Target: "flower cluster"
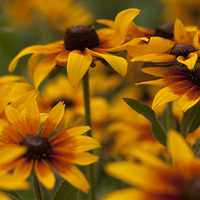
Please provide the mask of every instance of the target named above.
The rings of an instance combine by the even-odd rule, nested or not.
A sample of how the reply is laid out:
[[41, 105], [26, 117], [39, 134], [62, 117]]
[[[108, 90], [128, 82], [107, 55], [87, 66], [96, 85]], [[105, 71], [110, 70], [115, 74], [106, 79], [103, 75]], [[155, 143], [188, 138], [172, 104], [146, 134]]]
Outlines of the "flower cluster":
[[[200, 139], [200, 129], [199, 124], [200, 110], [199, 106], [200, 96], [200, 69], [199, 65], [200, 47], [200, 31], [197, 26], [190, 24], [185, 25], [179, 17], [172, 22], [166, 22], [152, 29], [136, 25], [135, 18], [140, 16], [141, 9], [131, 8], [123, 10], [117, 14], [114, 20], [106, 19], [97, 19], [94, 24], [90, 18], [90, 14], [86, 13], [73, 1], [33, 0], [26, 2], [22, 0], [16, 0], [13, 4], [8, 1], [4, 2], [7, 13], [7, 20], [11, 22], [10, 27], [14, 23], [27, 23], [34, 27], [30, 21], [40, 18], [38, 27], [46, 30], [45, 39], [38, 40], [39, 44], [26, 47], [9, 60], [8, 70], [11, 74], [22, 66], [22, 71], [27, 70], [28, 75], [21, 76], [15, 75], [1, 75], [0, 80], [0, 181], [1, 199], [19, 198], [24, 195], [23, 191], [9, 191], [13, 190], [27, 190], [30, 194], [33, 188], [37, 200], [48, 199], [87, 199], [96, 200], [97, 196], [103, 200], [121, 199], [152, 200], [169, 200], [173, 199], [186, 200], [200, 199]], [[62, 33], [62, 38], [52, 31], [52, 27]], [[17, 12], [22, 2], [25, 8], [22, 13]], [[48, 40], [48, 38], [59, 38], [44, 44], [42, 43]], [[160, 78], [153, 81], [152, 75]], [[51, 26], [40, 26], [48, 22]], [[20, 30], [23, 36], [25, 29]], [[28, 55], [28, 60], [23, 58]], [[23, 17], [28, 13], [27, 18]]]

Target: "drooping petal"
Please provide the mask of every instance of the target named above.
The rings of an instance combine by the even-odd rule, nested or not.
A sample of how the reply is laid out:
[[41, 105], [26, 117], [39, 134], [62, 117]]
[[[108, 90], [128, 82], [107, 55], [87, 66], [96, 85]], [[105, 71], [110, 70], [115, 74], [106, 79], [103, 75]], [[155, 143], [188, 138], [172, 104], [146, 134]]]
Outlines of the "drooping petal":
[[179, 98], [180, 96], [176, 94], [171, 91], [170, 87], [166, 87], [162, 89], [155, 95], [152, 105], [152, 109], [154, 110], [160, 106], [174, 100]]
[[71, 52], [70, 53], [68, 57], [67, 69], [67, 73], [68, 77], [70, 83], [72, 87], [75, 87], [83, 77], [89, 68], [91, 63], [92, 63], [92, 58], [91, 54], [87, 51], [84, 51], [84, 53], [80, 52], [82, 51], [75, 50]]
[[12, 161], [20, 157], [26, 153], [27, 149], [25, 146], [20, 146], [17, 144], [15, 145], [6, 145], [2, 147], [0, 147], [0, 155], [1, 159], [0, 160], [0, 164], [4, 164]]
[[8, 105], [5, 109], [6, 116], [11, 124], [13, 124], [22, 136], [22, 137], [26, 137], [28, 133], [27, 126], [27, 125], [24, 118], [23, 117], [18, 110], [14, 108], [10, 105]]
[[29, 159], [25, 157], [24, 158], [20, 158], [20, 160], [18, 160], [17, 165], [14, 170], [14, 177], [18, 178], [16, 177], [18, 177], [19, 180], [26, 180], [30, 175], [32, 170], [33, 164], [33, 159]]
[[177, 168], [183, 169], [186, 174], [186, 169], [187, 165], [191, 165], [195, 159], [195, 157], [191, 149], [188, 145], [185, 140], [180, 133], [177, 132], [173, 130], [170, 130], [168, 133], [167, 142], [167, 146], [173, 162], [174, 164], [175, 165], [179, 167]]
[[55, 64], [55, 56], [56, 58], [57, 54], [52, 54], [45, 58], [40, 61], [35, 68], [33, 78], [34, 84], [36, 89], [38, 88], [40, 84], [47, 76], [55, 66], [56, 62]]
[[33, 54], [28, 60], [28, 74], [31, 81], [34, 82], [34, 71], [37, 64], [39, 60], [40, 56], [40, 54]]
[[38, 106], [36, 100], [33, 98], [29, 97], [27, 101], [26, 108], [26, 120], [28, 132], [31, 135], [37, 135], [39, 131], [40, 127], [40, 118]]
[[124, 77], [126, 75], [127, 71], [127, 64], [128, 64], [126, 60], [124, 58], [120, 57], [104, 52], [98, 51], [94, 49], [92, 50], [87, 49], [85, 50], [91, 54], [91, 55], [105, 59], [111, 66], [114, 70]]
[[190, 38], [186, 30], [185, 29], [184, 24], [183, 26], [182, 22], [178, 19], [175, 20], [174, 29], [174, 38], [176, 42], [176, 43], [181, 44], [189, 44], [191, 43]]
[[61, 53], [56, 56], [55, 61], [58, 66], [67, 66], [68, 57], [70, 52], [71, 51], [65, 51]]
[[188, 69], [191, 70], [193, 69], [195, 65], [198, 58], [197, 54], [195, 53], [190, 53], [187, 57], [186, 59], [184, 56], [179, 56], [177, 57], [177, 61], [187, 66]]
[[63, 117], [64, 113], [64, 107], [63, 102], [59, 102], [56, 106], [54, 106], [50, 112], [48, 117], [44, 125], [44, 126], [42, 134], [43, 137], [48, 137], [52, 134], [54, 130], [57, 126]]
[[54, 169], [56, 170], [59, 175], [72, 185], [82, 191], [86, 193], [88, 193], [90, 188], [89, 184], [84, 175], [78, 168], [73, 165], [69, 163], [65, 166], [58, 166], [56, 163], [52, 162], [51, 164]]
[[34, 168], [36, 176], [41, 183], [48, 189], [50, 190], [54, 188], [55, 182], [56, 178], [55, 180], [55, 176], [54, 174], [47, 163], [42, 159], [38, 160], [36, 160], [35, 163]]

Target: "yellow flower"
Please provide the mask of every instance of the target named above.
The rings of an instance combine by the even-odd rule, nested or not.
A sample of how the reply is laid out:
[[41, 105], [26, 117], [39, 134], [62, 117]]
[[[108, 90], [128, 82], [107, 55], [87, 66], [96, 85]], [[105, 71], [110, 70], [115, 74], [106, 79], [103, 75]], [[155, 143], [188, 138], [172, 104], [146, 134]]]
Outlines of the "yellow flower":
[[[115, 19], [115, 31], [111, 36], [110, 31], [104, 30], [106, 29], [96, 31], [95, 29], [90, 26], [76, 26], [71, 29], [67, 29], [64, 41], [60, 41], [45, 45], [37, 45], [28, 47], [21, 51], [11, 62], [9, 66], [9, 71], [12, 72], [16, 67], [19, 59], [25, 55], [29, 54], [33, 54], [29, 60], [29, 77], [33, 82], [36, 88], [37, 88], [44, 79], [56, 65], [59, 66], [66, 66], [67, 70], [67, 74], [71, 85], [75, 87], [82, 78], [89, 68], [93, 61], [92, 56], [97, 57], [103, 59], [111, 65], [113, 69], [123, 76], [125, 76], [127, 71], [127, 62], [124, 58], [113, 55], [107, 52], [113, 52], [120, 51], [125, 49], [125, 45], [122, 45], [125, 39], [127, 30], [129, 25], [134, 18], [138, 15], [139, 11], [138, 9], [129, 9], [118, 14]], [[47, 56], [37, 64], [40, 55], [45, 55]], [[136, 40], [132, 43], [138, 43], [141, 39]]]
[[148, 42], [148, 43], [143, 42], [143, 43], [131, 45], [127, 43], [127, 48], [126, 48], [131, 57], [134, 57], [130, 60], [133, 62], [146, 62], [165, 63], [165, 62], [169, 65], [176, 61], [179, 63], [186, 65], [188, 69], [192, 70], [193, 69], [200, 54], [200, 48], [198, 32], [197, 28], [193, 27], [190, 27], [186, 28], [179, 19], [176, 19], [174, 27], [174, 41], [158, 37], [151, 37]]
[[16, 158], [5, 164], [0, 165], [0, 171], [9, 171], [13, 169], [14, 176], [20, 177], [20, 180], [24, 180], [28, 178], [33, 168], [37, 178], [47, 189], [53, 189], [55, 184], [55, 176], [52, 170], [53, 169], [63, 178], [75, 187], [88, 194], [90, 187], [84, 175], [74, 164], [82, 165], [84, 166], [96, 162], [99, 157], [84, 151], [87, 151], [101, 146], [100, 144], [92, 138], [81, 135], [90, 129], [88, 126], [76, 127], [62, 131], [55, 135], [55, 129], [62, 118], [64, 113], [64, 105], [60, 102], [51, 110], [44, 124], [42, 131], [40, 131], [42, 127], [41, 125], [40, 116], [36, 100], [32, 98], [28, 98], [26, 108], [26, 112], [24, 116], [16, 109], [10, 105], [6, 107], [5, 111], [8, 122], [0, 120], [1, 125], [0, 146], [1, 150], [7, 149], [12, 147], [12, 151], [7, 150], [7, 155], [12, 155], [14, 150], [18, 151], [19, 148], [26, 147], [27, 151], [22, 153]]
[[191, 149], [186, 143], [183, 137], [178, 133], [172, 130], [170, 130], [168, 134], [167, 141], [168, 152], [169, 152], [172, 161], [172, 165], [146, 152], [135, 149], [132, 153], [137, 157], [140, 162], [120, 162], [108, 163], [105, 167], [106, 172], [110, 175], [137, 187], [131, 188], [127, 188], [120, 190], [114, 191], [102, 198], [102, 200], [119, 200], [123, 199], [130, 200], [134, 199], [141, 200], [159, 200], [163, 199], [167, 200], [176, 199], [182, 200], [189, 199], [195, 199], [195, 200], [200, 198], [199, 192], [200, 170], [200, 162], [199, 158], [196, 158]]
[[161, 105], [165, 104], [176, 99], [180, 99], [179, 103], [181, 108], [184, 112], [186, 111], [197, 103], [200, 99], [199, 73], [200, 69], [194, 70], [181, 70], [176, 68], [170, 67], [151, 67], [149, 68], [143, 68], [142, 71], [149, 74], [161, 77], [165, 77], [160, 79], [138, 83], [137, 85], [147, 84], [151, 85], [164, 86], [166, 87], [163, 88], [155, 95], [152, 106], [152, 110], [157, 108]]

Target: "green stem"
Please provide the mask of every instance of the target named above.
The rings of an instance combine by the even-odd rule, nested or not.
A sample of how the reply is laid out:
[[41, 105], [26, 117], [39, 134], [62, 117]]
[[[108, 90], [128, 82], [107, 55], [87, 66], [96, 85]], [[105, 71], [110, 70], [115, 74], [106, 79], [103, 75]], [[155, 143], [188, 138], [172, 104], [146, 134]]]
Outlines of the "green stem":
[[[91, 127], [92, 123], [91, 125], [90, 102], [89, 85], [89, 72], [87, 71], [82, 80], [84, 96], [85, 115], [85, 125], [86, 125]], [[94, 164], [92, 164], [88, 166], [88, 174], [90, 182], [91, 189], [90, 193], [91, 197], [91, 200], [95, 200], [96, 199], [95, 186], [94, 168]], [[87, 133], [87, 137], [88, 136], [92, 137], [92, 132], [90, 129]], [[92, 150], [89, 152], [93, 153], [93, 150]]]
[[33, 176], [32, 174], [33, 178], [33, 182], [35, 191], [35, 193], [37, 200], [42, 200], [42, 198], [43, 200], [42, 195], [40, 187], [40, 184], [37, 178], [33, 172]]

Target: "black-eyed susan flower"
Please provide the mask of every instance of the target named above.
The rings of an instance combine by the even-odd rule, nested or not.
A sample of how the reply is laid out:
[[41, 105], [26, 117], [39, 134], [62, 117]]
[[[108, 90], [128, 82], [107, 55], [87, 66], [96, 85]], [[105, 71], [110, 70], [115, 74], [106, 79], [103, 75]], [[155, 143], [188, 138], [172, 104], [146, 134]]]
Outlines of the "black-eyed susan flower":
[[155, 95], [152, 106], [152, 110], [157, 108], [161, 105], [165, 104], [176, 99], [180, 99], [179, 103], [181, 108], [184, 112], [186, 111], [197, 103], [200, 99], [200, 92], [199, 75], [200, 69], [192, 70], [183, 70], [171, 67], [152, 67], [148, 68], [143, 68], [142, 71], [149, 74], [160, 77], [164, 77], [163, 78], [156, 80], [148, 81], [139, 83], [136, 85], [149, 84], [149, 85], [166, 86], [163, 88]]
[[85, 151], [100, 147], [100, 144], [92, 138], [81, 135], [90, 129], [88, 126], [76, 127], [60, 132], [56, 135], [55, 131], [58, 124], [62, 118], [64, 113], [64, 105], [60, 102], [50, 111], [41, 131], [41, 124], [39, 112], [36, 101], [32, 97], [27, 100], [26, 112], [24, 116], [16, 109], [10, 105], [6, 107], [5, 111], [8, 122], [2, 120], [0, 121], [1, 125], [0, 148], [2, 149], [14, 146], [16, 148], [26, 147], [27, 151], [4, 165], [0, 165], [0, 170], [9, 171], [13, 169], [14, 176], [20, 177], [21, 180], [25, 180], [30, 174], [33, 168], [38, 180], [48, 189], [53, 189], [55, 182], [55, 176], [52, 170], [54, 170], [63, 178], [75, 187], [87, 193], [88, 193], [90, 187], [84, 175], [74, 164], [83, 165], [88, 165], [97, 161], [98, 157]]
[[109, 163], [105, 166], [105, 170], [108, 174], [125, 182], [129, 184], [134, 186], [134, 188], [129, 187], [124, 189], [115, 191], [105, 196], [102, 200], [112, 200], [125, 199], [130, 200], [134, 199], [143, 200], [161, 200], [159, 199], [170, 200], [175, 199], [179, 200], [194, 199], [196, 200], [200, 198], [199, 188], [200, 176], [200, 162], [199, 158], [196, 158], [191, 149], [186, 143], [183, 137], [178, 133], [172, 130], [170, 130], [168, 134], [167, 143], [168, 150], [172, 163], [172, 165], [146, 152], [135, 149], [132, 153], [138, 158], [139, 162], [119, 162]]
[[[67, 29], [65, 36], [64, 41], [60, 41], [45, 45], [37, 45], [28, 47], [21, 51], [11, 62], [9, 66], [9, 71], [12, 72], [17, 65], [19, 59], [25, 55], [29, 54], [33, 54], [29, 60], [29, 77], [33, 82], [36, 88], [37, 88], [44, 79], [56, 65], [59, 66], [67, 66], [67, 73], [70, 83], [74, 87], [80, 81], [89, 68], [93, 61], [92, 56], [97, 57], [103, 59], [110, 64], [114, 70], [123, 76], [125, 76], [127, 71], [127, 62], [124, 58], [108, 53], [109, 52], [114, 52], [118, 51], [125, 50], [125, 46], [121, 44], [125, 41], [126, 34], [128, 27], [131, 22], [139, 13], [139, 9], [129, 9], [118, 14], [115, 19], [115, 28], [111, 35], [111, 30], [104, 29], [96, 30], [91, 26], [84, 26], [82, 25], [73, 27], [72, 29]], [[44, 55], [47, 56], [37, 64], [40, 55]], [[137, 39], [132, 43], [137, 43], [142, 39]]]
[[188, 69], [192, 70], [194, 67], [200, 54], [200, 46], [199, 42], [198, 29], [195, 27], [185, 27], [179, 19], [176, 19], [174, 26], [174, 40], [170, 40], [158, 37], [151, 37], [147, 43], [143, 42], [143, 43], [131, 45], [127, 44], [127, 50], [131, 57], [134, 57], [130, 60], [133, 62], [138, 62], [138, 61], [142, 62], [165, 63], [170, 64], [176, 61], [176, 64], [179, 63], [187, 66]]

